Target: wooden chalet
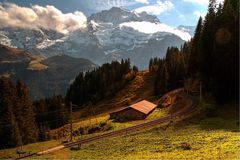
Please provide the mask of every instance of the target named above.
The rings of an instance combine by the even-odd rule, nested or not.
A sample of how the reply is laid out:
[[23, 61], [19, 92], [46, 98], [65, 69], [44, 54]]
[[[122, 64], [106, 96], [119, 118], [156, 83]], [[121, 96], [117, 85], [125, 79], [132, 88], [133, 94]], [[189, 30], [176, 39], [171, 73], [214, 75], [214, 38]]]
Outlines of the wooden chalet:
[[115, 119], [115, 121], [119, 121], [121, 122], [125, 121], [138, 120], [142, 120], [146, 118], [146, 117], [158, 106], [154, 104], [145, 100], [139, 102], [124, 108], [120, 110], [116, 111], [112, 113], [110, 113], [110, 117], [111, 119]]

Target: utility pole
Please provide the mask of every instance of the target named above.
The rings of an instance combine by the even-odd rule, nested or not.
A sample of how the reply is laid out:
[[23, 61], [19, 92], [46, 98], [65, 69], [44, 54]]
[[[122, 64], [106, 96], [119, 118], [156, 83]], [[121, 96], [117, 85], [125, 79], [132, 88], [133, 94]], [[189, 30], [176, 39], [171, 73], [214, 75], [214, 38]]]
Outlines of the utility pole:
[[200, 89], [199, 87], [200, 93], [200, 97], [199, 98], [200, 104], [201, 106], [202, 100], [202, 82], [200, 80]]
[[[95, 111], [93, 107], [92, 103], [91, 101], [90, 105], [92, 112], [93, 118], [95, 114]], [[96, 122], [97, 125], [97, 118], [95, 118]]]
[[72, 102], [70, 102], [70, 141], [72, 141], [73, 137], [72, 132], [73, 134], [73, 130], [72, 119]]
[[62, 123], [62, 142], [64, 138], [64, 123]]

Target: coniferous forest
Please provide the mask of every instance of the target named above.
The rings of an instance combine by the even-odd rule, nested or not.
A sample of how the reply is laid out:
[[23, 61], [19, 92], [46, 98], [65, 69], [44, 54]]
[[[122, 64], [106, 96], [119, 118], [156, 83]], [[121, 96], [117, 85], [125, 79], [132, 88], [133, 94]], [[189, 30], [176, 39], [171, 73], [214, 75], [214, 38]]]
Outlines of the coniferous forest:
[[107, 63], [96, 69], [90, 72], [82, 73], [79, 74], [71, 85], [66, 95], [66, 101], [67, 103], [71, 102], [80, 106], [85, 103], [89, 103], [90, 102], [94, 104], [95, 103], [100, 100], [109, 96], [113, 96], [115, 92], [116, 92], [125, 86], [127, 82], [128, 82], [134, 78], [137, 71], [139, 70], [134, 65], [132, 69], [130, 65], [130, 59], [123, 61], [122, 59], [121, 63], [114, 61], [111, 64]]
[[[225, 103], [239, 98], [239, 0], [225, 0], [223, 4], [217, 5], [214, 0], [210, 0], [208, 11], [206, 17], [200, 17], [193, 38], [189, 41], [183, 44], [181, 48], [173, 47], [168, 47], [165, 58], [152, 58], [149, 63], [149, 71], [155, 75], [154, 89], [155, 95], [162, 95], [166, 92], [183, 86], [186, 79], [194, 79], [202, 81], [203, 91], [209, 93], [220, 103]], [[22, 81], [12, 82], [7, 78], [0, 78], [0, 136], [5, 138], [0, 138], [0, 148], [9, 148], [48, 139], [47, 132], [51, 129], [60, 127], [69, 122], [69, 106], [70, 102], [79, 106], [90, 103], [94, 104], [105, 98], [111, 97], [133, 79], [138, 71], [138, 67], [132, 66], [129, 59], [120, 62], [114, 61], [111, 63], [107, 63], [91, 71], [79, 73], [69, 88], [65, 97], [54, 95], [50, 97], [33, 102], [29, 95], [27, 87]]]
[[165, 58], [160, 59], [158, 58], [151, 59], [149, 63], [149, 70], [156, 74], [155, 87], [156, 94], [162, 94], [171, 89], [185, 85], [184, 84], [184, 80], [188, 78], [198, 79], [202, 82], [204, 91], [212, 94], [219, 103], [223, 103], [233, 99], [237, 100], [239, 95], [239, 21], [239, 0], [226, 0], [224, 4], [216, 5], [215, 1], [211, 0], [209, 5], [207, 14], [205, 18], [200, 17], [196, 28], [194, 37], [188, 42], [187, 42], [179, 49], [175, 47], [168, 48]]

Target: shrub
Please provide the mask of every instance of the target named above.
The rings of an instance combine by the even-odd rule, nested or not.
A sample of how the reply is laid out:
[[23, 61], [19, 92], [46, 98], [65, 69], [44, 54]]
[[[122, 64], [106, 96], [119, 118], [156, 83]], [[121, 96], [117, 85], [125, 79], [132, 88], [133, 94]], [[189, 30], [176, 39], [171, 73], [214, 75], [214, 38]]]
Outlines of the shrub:
[[182, 148], [184, 150], [190, 150], [192, 148], [190, 144], [186, 142], [182, 142], [180, 146], [180, 148]]
[[107, 131], [111, 129], [112, 128], [111, 121], [107, 120], [108, 121], [102, 121], [98, 124], [93, 125], [89, 126], [84, 126], [79, 128], [78, 130], [74, 131], [74, 135], [78, 136], [79, 135], [83, 135], [90, 134], [102, 131]]

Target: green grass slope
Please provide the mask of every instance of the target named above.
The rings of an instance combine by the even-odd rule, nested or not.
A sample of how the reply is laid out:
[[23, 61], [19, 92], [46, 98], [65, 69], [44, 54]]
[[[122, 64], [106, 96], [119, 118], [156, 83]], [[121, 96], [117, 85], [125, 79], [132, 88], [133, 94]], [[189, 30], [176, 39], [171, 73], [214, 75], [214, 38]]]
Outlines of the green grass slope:
[[[221, 159], [226, 160], [239, 159], [240, 137], [239, 138], [238, 122], [239, 124], [237, 113], [235, 109], [237, 105], [224, 106], [229, 108], [228, 111], [220, 109], [216, 111], [217, 116], [210, 117], [206, 116], [205, 109], [204, 107], [195, 115], [177, 122], [163, 126], [156, 127], [146, 131], [127, 135], [121, 137], [105, 139], [82, 145], [80, 150], [74, 151], [66, 148], [63, 152], [67, 152], [69, 156], [68, 158], [81, 159], [212, 159]], [[59, 158], [58, 153], [62, 153], [60, 151], [50, 155], [45, 155], [46, 158]], [[209, 104], [202, 104], [207, 106]]]
[[[201, 108], [188, 117], [184, 117], [175, 121], [147, 130], [136, 133], [128, 134], [120, 137], [103, 139], [87, 144], [83, 144], [79, 150], [64, 149], [56, 152], [38, 157], [34, 158], [47, 159], [105, 159], [209, 159], [214, 160], [216, 159], [231, 160], [239, 159], [239, 155], [240, 141], [238, 125], [239, 123], [237, 111], [238, 105], [236, 104], [230, 104], [223, 106], [219, 109], [216, 110], [214, 115], [207, 114], [207, 109], [217, 107], [216, 105], [203, 103]], [[48, 142], [31, 144], [23, 147], [23, 149], [29, 152], [40, 151], [61, 143], [57, 141], [50, 141]], [[17, 157], [16, 152], [17, 148], [13, 149], [3, 150], [0, 151], [0, 157], [4, 158]], [[229, 110], [225, 110], [226, 106]], [[153, 116], [158, 113], [155, 112]]]

